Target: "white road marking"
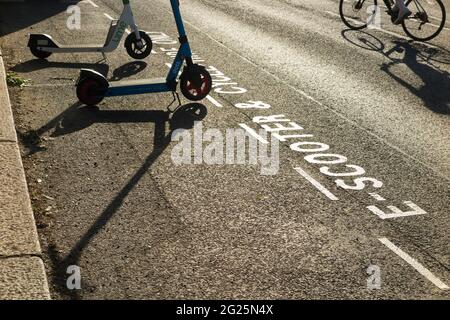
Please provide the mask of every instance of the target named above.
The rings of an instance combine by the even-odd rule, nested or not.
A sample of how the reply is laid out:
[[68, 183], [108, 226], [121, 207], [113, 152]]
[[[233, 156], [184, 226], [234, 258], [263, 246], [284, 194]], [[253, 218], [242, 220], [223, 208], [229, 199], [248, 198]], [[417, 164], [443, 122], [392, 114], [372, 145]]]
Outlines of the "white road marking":
[[336, 196], [323, 186], [323, 185], [313, 178], [306, 172], [301, 168], [299, 167], [295, 167], [294, 169], [307, 180], [315, 187], [326, 196], [330, 199], [330, 200], [335, 201], [339, 200]]
[[386, 199], [379, 195], [380, 194], [374, 193], [369, 193], [369, 195], [376, 199], [378, 201], [385, 201]]
[[222, 107], [224, 106], [214, 98], [209, 95], [206, 98], [214, 105], [217, 107], [221, 108]]
[[98, 5], [96, 4], [91, 0], [83, 0], [85, 1], [92, 5], [93, 7], [98, 8]]
[[395, 253], [414, 268], [417, 271], [431, 282], [436, 286], [442, 290], [446, 290], [450, 289], [449, 287], [433, 274], [421, 264], [413, 258], [399, 248], [389, 240], [386, 238], [381, 238], [378, 240]]
[[270, 143], [268, 141], [259, 135], [256, 131], [245, 124], [239, 124], [239, 126], [243, 128], [245, 130], [252, 136], [262, 143], [266, 144]]
[[413, 210], [407, 211], [403, 211], [400, 209], [394, 206], [387, 206], [387, 208], [392, 211], [391, 212], [387, 213], [383, 211], [376, 206], [374, 205], [366, 207], [373, 213], [379, 217], [384, 220], [387, 219], [391, 219], [405, 217], [428, 214], [427, 213], [427, 212], [418, 206], [414, 203], [410, 201], [404, 201], [403, 203]]
[[103, 14], [110, 20], [114, 20], [114, 18], [113, 18], [109, 15], [106, 13]]

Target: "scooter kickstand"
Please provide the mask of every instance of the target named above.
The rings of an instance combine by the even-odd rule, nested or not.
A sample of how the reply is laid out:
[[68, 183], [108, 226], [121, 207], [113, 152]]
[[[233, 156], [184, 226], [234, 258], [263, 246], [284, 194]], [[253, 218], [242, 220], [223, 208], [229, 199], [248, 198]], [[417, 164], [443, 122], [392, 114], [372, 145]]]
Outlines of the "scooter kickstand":
[[104, 62], [102, 61], [106, 62], [107, 60], [107, 58], [105, 52], [101, 51], [103, 52], [101, 52], [103, 59], [98, 62]]
[[[176, 91], [172, 91], [173, 100], [171, 102], [168, 106], [167, 109], [170, 113], [174, 113], [181, 105], [181, 99], [180, 101], [179, 95]], [[170, 107], [176, 102], [174, 101], [178, 101], [178, 105], [172, 110]]]

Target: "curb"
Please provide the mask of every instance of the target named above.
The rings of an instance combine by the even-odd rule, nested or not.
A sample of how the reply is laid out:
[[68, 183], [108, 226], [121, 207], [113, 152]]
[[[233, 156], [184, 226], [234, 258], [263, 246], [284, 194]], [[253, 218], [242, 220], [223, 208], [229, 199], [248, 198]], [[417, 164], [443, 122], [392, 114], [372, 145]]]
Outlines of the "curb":
[[6, 80], [6, 73], [0, 48], [0, 271], [0, 299], [17, 300], [41, 299], [46, 300], [51, 299], [44, 265], [41, 255], [41, 250], [23, 166], [18, 143]]

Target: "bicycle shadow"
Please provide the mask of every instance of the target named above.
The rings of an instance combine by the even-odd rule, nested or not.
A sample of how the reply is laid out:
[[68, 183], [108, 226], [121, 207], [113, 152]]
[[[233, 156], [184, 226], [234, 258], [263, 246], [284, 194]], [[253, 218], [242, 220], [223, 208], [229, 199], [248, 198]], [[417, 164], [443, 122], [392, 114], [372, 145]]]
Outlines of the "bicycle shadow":
[[[421, 99], [426, 107], [430, 110], [436, 113], [450, 115], [450, 75], [446, 70], [442, 70], [432, 62], [437, 62], [443, 64], [450, 64], [450, 52], [446, 49], [441, 47], [420, 49], [420, 45], [416, 44], [412, 41], [402, 40], [395, 40], [392, 47], [387, 49], [385, 44], [378, 38], [373, 35], [363, 31], [354, 31], [349, 29], [343, 31], [342, 35], [346, 40], [355, 45], [364, 49], [378, 52], [391, 61], [384, 63], [379, 67], [383, 71], [413, 94]], [[406, 80], [391, 71], [391, 67], [398, 64], [401, 64], [409, 68], [420, 80], [420, 86], [416, 87]], [[350, 31], [355, 32], [356, 40], [350, 40], [346, 33]], [[392, 58], [391, 54], [395, 52], [403, 54], [403, 58]]]
[[96, 107], [88, 107], [82, 106], [78, 103], [69, 108], [59, 117], [50, 121], [52, 125], [42, 126], [47, 132], [53, 125], [57, 125], [52, 136], [60, 136], [82, 130], [95, 123], [140, 123], [145, 122], [154, 123], [155, 127], [153, 142], [153, 149], [142, 162], [140, 166], [98, 216], [78, 241], [65, 256], [61, 256], [61, 252], [57, 250], [56, 244], [49, 243], [48, 254], [51, 261], [53, 273], [50, 275], [55, 288], [62, 296], [72, 299], [81, 299], [81, 294], [76, 290], [69, 290], [66, 285], [67, 275], [67, 267], [71, 265], [78, 265], [84, 251], [95, 237], [102, 230], [121, 208], [125, 200], [140, 181], [147, 173], [155, 162], [170, 144], [172, 133], [178, 129], [192, 129], [196, 121], [200, 121], [207, 116], [207, 108], [201, 103], [190, 103], [179, 107], [173, 114], [167, 111], [147, 110], [100, 110]]

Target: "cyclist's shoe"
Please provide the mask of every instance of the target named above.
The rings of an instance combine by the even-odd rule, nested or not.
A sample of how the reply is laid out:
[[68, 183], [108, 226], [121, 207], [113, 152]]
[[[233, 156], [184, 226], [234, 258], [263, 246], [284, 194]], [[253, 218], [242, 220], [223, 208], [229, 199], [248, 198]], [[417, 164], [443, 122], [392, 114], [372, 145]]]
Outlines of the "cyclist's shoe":
[[[401, 24], [404, 20], [412, 14], [412, 13], [408, 8], [404, 8], [406, 9], [402, 11], [397, 8], [398, 13], [397, 17], [393, 23], [396, 25], [397, 25]], [[393, 11], [394, 13], [394, 8]]]
[[396, 20], [398, 16], [399, 10], [399, 9], [396, 4], [394, 7], [392, 7], [391, 11], [387, 13], [390, 15], [391, 22], [394, 23]]
[[394, 16], [398, 16], [399, 9], [397, 5], [396, 4], [392, 7], [391, 12], [391, 14]]

